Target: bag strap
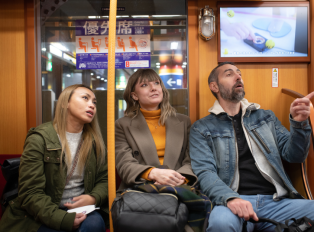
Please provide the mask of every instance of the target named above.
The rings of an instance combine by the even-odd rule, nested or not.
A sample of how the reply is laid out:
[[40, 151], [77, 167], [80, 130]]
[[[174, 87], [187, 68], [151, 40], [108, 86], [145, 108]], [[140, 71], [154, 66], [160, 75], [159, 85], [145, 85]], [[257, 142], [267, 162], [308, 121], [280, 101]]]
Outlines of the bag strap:
[[81, 139], [76, 152], [75, 157], [74, 157], [72, 166], [71, 170], [66, 179], [66, 184], [64, 185], [67, 185], [73, 175], [74, 172], [78, 162], [79, 154], [80, 149], [83, 141], [83, 139]]
[[296, 231], [301, 232], [305, 231], [309, 231], [308, 229], [312, 229], [310, 231], [313, 231], [314, 225], [314, 221], [313, 221], [306, 217], [303, 217], [299, 219], [292, 218], [285, 221], [285, 223], [288, 227], [289, 223], [290, 219], [291, 220], [294, 222], [291, 225], [295, 224], [296, 230]]
[[[276, 226], [275, 231], [276, 232], [282, 232], [283, 229], [287, 229], [288, 227], [288, 226], [284, 224], [271, 219], [265, 218], [259, 218], [259, 221], [256, 221], [251, 218], [250, 218], [249, 222], [254, 223], [266, 222], [269, 223], [274, 224]], [[247, 232], [247, 221], [245, 221], [243, 225], [243, 227], [242, 232]]]

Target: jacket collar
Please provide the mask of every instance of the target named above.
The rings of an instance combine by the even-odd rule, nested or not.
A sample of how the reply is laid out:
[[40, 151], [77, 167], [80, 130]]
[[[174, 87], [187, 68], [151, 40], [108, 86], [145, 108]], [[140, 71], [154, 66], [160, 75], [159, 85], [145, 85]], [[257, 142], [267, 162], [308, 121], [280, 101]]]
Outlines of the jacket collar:
[[[143, 115], [142, 112], [139, 111], [138, 115], [132, 119], [129, 128], [129, 130], [139, 149], [146, 164], [150, 164], [154, 166], [160, 165], [154, 140]], [[164, 165], [166, 165], [171, 169], [175, 169], [176, 164], [180, 156], [181, 150], [177, 148], [183, 146], [185, 130], [184, 132], [184, 122], [182, 122], [176, 117], [168, 117], [165, 123], [166, 129], [166, 144], [164, 158]]]
[[[242, 116], [246, 115], [248, 117], [252, 111], [256, 110], [260, 108], [260, 105], [255, 103], [249, 103], [247, 99], [243, 98], [240, 102], [242, 111]], [[219, 102], [217, 99], [214, 104], [208, 111], [213, 114], [218, 115], [224, 113], [226, 113], [219, 103]]]

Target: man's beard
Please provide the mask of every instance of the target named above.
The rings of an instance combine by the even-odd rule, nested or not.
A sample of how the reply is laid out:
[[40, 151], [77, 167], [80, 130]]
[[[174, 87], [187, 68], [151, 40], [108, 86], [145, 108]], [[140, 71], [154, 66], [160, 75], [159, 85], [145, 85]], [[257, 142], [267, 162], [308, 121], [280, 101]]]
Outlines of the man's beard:
[[[221, 98], [222, 98], [227, 101], [234, 102], [232, 103], [237, 103], [241, 101], [244, 97], [245, 96], [244, 85], [242, 82], [239, 81], [232, 87], [231, 92], [227, 89], [221, 84], [217, 83], [218, 85], [219, 90]], [[235, 89], [239, 84], [241, 84], [243, 88], [244, 89], [240, 91]]]

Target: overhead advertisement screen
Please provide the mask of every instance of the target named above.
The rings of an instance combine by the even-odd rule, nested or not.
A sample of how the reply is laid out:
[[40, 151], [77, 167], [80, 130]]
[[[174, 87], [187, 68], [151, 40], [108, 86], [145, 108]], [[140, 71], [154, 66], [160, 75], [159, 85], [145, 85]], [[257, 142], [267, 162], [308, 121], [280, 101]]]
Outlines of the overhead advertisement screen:
[[308, 57], [308, 11], [307, 7], [220, 7], [220, 56], [223, 57]]
[[[115, 54], [115, 63], [116, 69], [139, 68], [150, 68], [151, 63], [150, 56], [151, 58], [150, 41], [150, 30], [149, 21], [145, 20], [137, 20], [134, 19], [130, 20], [117, 20], [116, 29]], [[108, 67], [109, 22], [108, 20], [76, 20], [76, 69], [107, 69]]]

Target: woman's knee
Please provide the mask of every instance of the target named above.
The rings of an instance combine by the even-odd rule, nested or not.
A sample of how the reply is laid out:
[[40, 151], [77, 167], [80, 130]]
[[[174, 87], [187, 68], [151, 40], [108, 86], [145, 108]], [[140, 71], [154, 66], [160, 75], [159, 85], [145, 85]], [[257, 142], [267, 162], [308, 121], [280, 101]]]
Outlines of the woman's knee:
[[79, 232], [93, 232], [97, 231], [101, 232], [105, 232], [106, 230], [105, 224], [103, 219], [101, 215], [96, 211], [90, 213], [82, 223], [79, 229]]

